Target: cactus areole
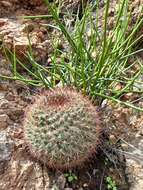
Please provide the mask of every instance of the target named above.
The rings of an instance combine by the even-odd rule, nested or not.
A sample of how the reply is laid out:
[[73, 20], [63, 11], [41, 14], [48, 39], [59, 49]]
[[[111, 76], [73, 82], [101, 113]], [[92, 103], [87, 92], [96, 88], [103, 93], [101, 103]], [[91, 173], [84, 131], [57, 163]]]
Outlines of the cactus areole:
[[24, 124], [24, 139], [27, 146], [31, 155], [37, 159], [51, 168], [58, 169], [69, 169], [78, 166], [82, 166], [86, 160], [90, 158], [93, 153], [95, 153], [98, 147], [99, 143], [101, 128], [98, 114], [95, 107], [88, 98], [82, 95], [82, 93], [78, 92], [74, 89], [68, 88], [56, 88], [53, 90], [48, 90], [35, 97], [35, 102], [26, 110]]

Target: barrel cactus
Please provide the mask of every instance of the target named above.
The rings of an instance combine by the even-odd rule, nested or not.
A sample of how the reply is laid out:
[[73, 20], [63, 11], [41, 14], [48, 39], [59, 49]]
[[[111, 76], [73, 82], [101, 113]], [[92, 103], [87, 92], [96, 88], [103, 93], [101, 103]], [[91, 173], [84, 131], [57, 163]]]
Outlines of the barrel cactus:
[[101, 126], [99, 117], [96, 108], [87, 97], [83, 96], [82, 93], [78, 92], [74, 89], [68, 88], [56, 88], [53, 90], [48, 90], [35, 97], [35, 102], [26, 110], [24, 124], [24, 139], [30, 153], [33, 157], [45, 164], [51, 168], [60, 169], [69, 169], [76, 166], [82, 166], [85, 161], [95, 153], [100, 142]]

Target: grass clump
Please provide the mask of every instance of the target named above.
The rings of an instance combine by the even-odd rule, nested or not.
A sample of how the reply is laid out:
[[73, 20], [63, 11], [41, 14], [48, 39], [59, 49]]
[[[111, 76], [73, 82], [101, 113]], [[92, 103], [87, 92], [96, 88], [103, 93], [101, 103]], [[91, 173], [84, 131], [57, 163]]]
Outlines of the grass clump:
[[[60, 12], [59, 8], [49, 2], [49, 0], [44, 0], [50, 13], [50, 18], [52, 18], [57, 25], [49, 25], [52, 27], [60, 31], [63, 35], [64, 43], [67, 43], [67, 50], [58, 49], [57, 45], [53, 44], [54, 50], [51, 56], [51, 65], [45, 68], [45, 67], [37, 63], [34, 58], [32, 53], [32, 49], [29, 36], [29, 51], [27, 55], [31, 64], [34, 69], [34, 73], [30, 70], [22, 63], [14, 57], [14, 77], [11, 79], [22, 80], [31, 85], [31, 84], [37, 86], [44, 85], [49, 88], [54, 88], [58, 81], [64, 86], [69, 85], [74, 86], [78, 89], [82, 90], [83, 93], [88, 95], [93, 98], [100, 97], [101, 100], [106, 98], [119, 103], [129, 106], [138, 110], [143, 111], [143, 109], [137, 107], [130, 102], [124, 102], [120, 99], [124, 94], [129, 92], [136, 93], [142, 93], [141, 89], [134, 90], [135, 84], [140, 83], [137, 77], [143, 73], [143, 66], [139, 59], [135, 59], [130, 65], [129, 59], [133, 59], [136, 54], [143, 51], [142, 49], [134, 50], [134, 46], [143, 38], [143, 35], [135, 38], [137, 32], [142, 25], [143, 21], [140, 16], [133, 28], [128, 28], [131, 21], [131, 15], [128, 11], [129, 4], [129, 0], [120, 0], [118, 3], [118, 7], [115, 14], [115, 20], [113, 28], [111, 32], [108, 31], [108, 17], [110, 4], [110, 0], [106, 0], [103, 26], [100, 28], [99, 9], [99, 1], [97, 0], [95, 5], [89, 5], [84, 9], [82, 18], [79, 19], [78, 15], [71, 15], [75, 21], [73, 28], [68, 28], [61, 20], [59, 12]], [[16, 64], [19, 64], [25, 68], [30, 76], [30, 80], [20, 74], [16, 70]], [[37, 16], [25, 17], [30, 19], [38, 18], [45, 19], [46, 15], [41, 15]], [[60, 63], [57, 62], [60, 56]], [[135, 66], [137, 70], [133, 70]], [[118, 90], [117, 86], [121, 86]]]

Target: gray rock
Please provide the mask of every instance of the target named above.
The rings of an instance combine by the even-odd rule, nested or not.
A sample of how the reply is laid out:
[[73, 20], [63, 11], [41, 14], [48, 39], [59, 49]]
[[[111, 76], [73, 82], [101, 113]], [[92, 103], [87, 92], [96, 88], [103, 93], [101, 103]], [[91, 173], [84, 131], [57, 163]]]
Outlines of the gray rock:
[[0, 173], [1, 175], [4, 171], [6, 166], [7, 166], [8, 162], [10, 159], [12, 151], [12, 141], [8, 140], [7, 136], [5, 131], [1, 131], [0, 134]]
[[60, 190], [61, 188], [61, 190], [64, 189], [66, 183], [66, 179], [64, 175], [62, 173], [60, 176], [59, 175], [56, 183]]
[[12, 141], [8, 140], [7, 136], [5, 131], [1, 131], [0, 134], [0, 163], [1, 161], [5, 161], [9, 160], [11, 154], [11, 150], [12, 146], [10, 145], [12, 145]]

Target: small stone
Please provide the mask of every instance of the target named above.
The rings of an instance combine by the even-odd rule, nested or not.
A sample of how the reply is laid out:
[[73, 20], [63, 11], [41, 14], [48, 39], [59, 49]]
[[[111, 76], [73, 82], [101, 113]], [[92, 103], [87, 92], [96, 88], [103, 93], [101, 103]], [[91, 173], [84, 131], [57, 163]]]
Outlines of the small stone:
[[112, 17], [114, 16], [115, 12], [114, 8], [109, 8], [109, 11], [108, 15]]
[[95, 52], [94, 50], [91, 54], [91, 55], [93, 59], [96, 58], [97, 54], [96, 50]]
[[10, 142], [9, 142], [5, 131], [1, 131], [0, 134], [0, 163], [1, 161], [5, 161], [9, 160], [11, 153], [11, 149]]
[[22, 31], [25, 32], [29, 33], [33, 31], [34, 29], [34, 25], [32, 24], [26, 24], [23, 29]]
[[8, 89], [8, 83], [6, 82], [1, 82], [0, 80], [0, 90], [5, 91], [9, 90]]
[[135, 135], [135, 138], [139, 138], [141, 135], [142, 134], [138, 133]]
[[101, 105], [101, 108], [105, 108], [107, 106], [108, 100], [106, 99], [104, 99]]
[[88, 187], [88, 185], [89, 184], [85, 183], [84, 182], [83, 187]]
[[6, 94], [5, 98], [9, 101], [14, 101], [15, 100], [15, 96], [10, 92], [11, 93]]
[[59, 176], [57, 180], [57, 184], [59, 188], [60, 189], [64, 189], [66, 183], [66, 179], [64, 175], [63, 174]]
[[[141, 151], [143, 151], [143, 139], [141, 139], [138, 145]], [[141, 153], [140, 152], [140, 154], [141, 154]]]
[[4, 93], [0, 93], [0, 100], [4, 99]]
[[127, 149], [128, 147], [128, 145], [124, 143], [121, 144], [123, 145], [121, 145], [123, 149]]
[[6, 1], [1, 1], [2, 5], [5, 7], [11, 7], [12, 5], [10, 2]]
[[10, 109], [9, 109], [7, 113], [8, 115], [11, 120], [15, 120], [20, 119], [20, 115], [21, 117], [24, 113], [24, 109], [22, 108], [18, 108], [14, 107]]
[[117, 84], [114, 89], [114, 90], [118, 91], [122, 89], [122, 85], [121, 84]]
[[5, 128], [8, 126], [8, 122], [9, 118], [6, 114], [2, 114], [1, 116], [0, 114], [0, 129]]
[[109, 137], [111, 141], [115, 141], [116, 139], [117, 138], [113, 135], [109, 135], [111, 136]]
[[6, 18], [2, 19], [4, 18], [0, 18], [0, 27], [4, 26], [8, 20], [9, 19], [4, 19]]
[[125, 101], [126, 100], [129, 100], [133, 95], [133, 93], [129, 92], [131, 93], [126, 93], [124, 96]]
[[9, 104], [10, 103], [6, 100], [2, 100], [1, 102], [0, 100], [0, 108], [4, 109], [8, 108]]
[[43, 33], [40, 31], [38, 32], [36, 33], [38, 34], [36, 34], [38, 38], [42, 40], [43, 41], [45, 37]]
[[137, 181], [131, 190], [139, 190], [143, 189], [143, 180], [138, 180], [140, 181]]
[[5, 114], [1, 114], [0, 117], [0, 122], [2, 121], [6, 121], [5, 122], [8, 120], [8, 116]]

